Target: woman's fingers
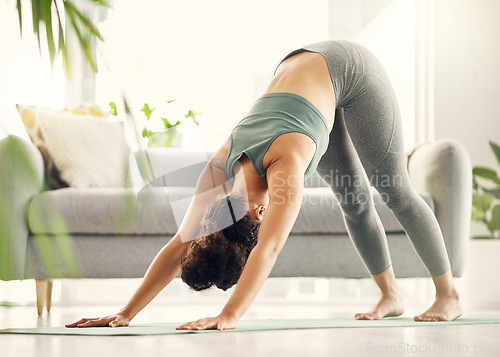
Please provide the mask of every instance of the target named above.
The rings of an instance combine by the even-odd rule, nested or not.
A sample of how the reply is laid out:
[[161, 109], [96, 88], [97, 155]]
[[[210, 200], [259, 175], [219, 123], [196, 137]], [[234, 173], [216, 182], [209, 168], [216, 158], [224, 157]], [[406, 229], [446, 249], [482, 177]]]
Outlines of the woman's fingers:
[[82, 323], [78, 324], [77, 323], [77, 327], [94, 327], [107, 326], [109, 322], [109, 319], [107, 318], [97, 318], [93, 319], [86, 319], [88, 320]]
[[130, 321], [129, 319], [121, 315], [117, 314], [118, 315], [112, 315], [96, 318], [83, 318], [73, 323], [67, 324], [64, 326], [69, 327], [109, 327], [128, 326]]
[[186, 323], [184, 324], [183, 324], [177, 327], [176, 329], [179, 330], [183, 330], [190, 329], [189, 327], [191, 323]]
[[197, 330], [216, 329], [221, 330], [225, 329], [225, 327], [223, 323], [214, 318], [208, 318], [204, 319], [201, 319], [193, 322], [189, 322], [179, 326], [175, 329], [180, 330]]
[[67, 324], [66, 323], [65, 327], [75, 327], [79, 324], [85, 323], [87, 321], [92, 319], [89, 318], [83, 318], [73, 323]]
[[194, 329], [195, 324], [199, 321], [198, 319], [198, 321], [190, 322], [186, 323], [181, 325], [176, 328], [178, 330], [190, 330]]
[[88, 327], [97, 326], [96, 323], [96, 322], [100, 320], [96, 319], [92, 319], [94, 320], [89, 320], [83, 323], [77, 325], [77, 327]]

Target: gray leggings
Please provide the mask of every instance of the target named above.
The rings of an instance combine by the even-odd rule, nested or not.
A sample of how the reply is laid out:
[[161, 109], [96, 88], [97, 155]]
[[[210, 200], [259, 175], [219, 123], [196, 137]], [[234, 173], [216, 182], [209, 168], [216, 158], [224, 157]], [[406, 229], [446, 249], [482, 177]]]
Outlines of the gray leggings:
[[330, 135], [329, 145], [317, 168], [317, 172], [333, 190], [343, 212], [344, 219], [349, 235], [372, 276], [381, 273], [391, 266], [386, 236], [370, 194], [370, 183], [377, 189], [408, 235], [414, 247], [431, 275], [436, 276], [444, 274], [450, 267], [442, 233], [437, 220], [432, 211], [411, 185], [407, 171], [400, 114], [396, 97], [385, 71], [377, 59], [365, 48], [357, 44], [344, 41], [329, 41], [305, 47], [295, 53], [305, 50], [321, 53], [328, 63], [337, 99], [334, 127]]

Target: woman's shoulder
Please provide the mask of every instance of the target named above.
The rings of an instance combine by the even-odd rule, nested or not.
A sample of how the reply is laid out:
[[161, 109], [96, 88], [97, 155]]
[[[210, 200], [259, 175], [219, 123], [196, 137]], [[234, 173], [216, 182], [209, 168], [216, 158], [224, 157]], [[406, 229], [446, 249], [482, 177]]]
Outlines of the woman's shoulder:
[[211, 161], [213, 167], [216, 168], [225, 169], [225, 164], [229, 153], [230, 147], [230, 138], [228, 137], [219, 147], [213, 154], [211, 158], [210, 159], [210, 163]]
[[214, 153], [212, 156], [212, 159], [226, 159], [229, 153], [230, 147], [230, 139], [229, 137], [224, 140], [224, 141]]
[[316, 151], [316, 144], [312, 138], [305, 134], [297, 132], [289, 132], [278, 136], [270, 146], [263, 159], [263, 165], [266, 170], [274, 164], [274, 167], [279, 162], [281, 166], [285, 165], [295, 168], [300, 167], [304, 173]]

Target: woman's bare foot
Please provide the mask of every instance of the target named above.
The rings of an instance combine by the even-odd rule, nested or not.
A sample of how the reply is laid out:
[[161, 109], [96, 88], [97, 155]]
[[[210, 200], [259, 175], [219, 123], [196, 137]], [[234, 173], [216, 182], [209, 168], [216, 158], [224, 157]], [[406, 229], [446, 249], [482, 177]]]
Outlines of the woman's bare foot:
[[461, 305], [459, 301], [459, 297], [458, 293], [455, 289], [452, 294], [444, 294], [440, 295], [436, 294], [436, 298], [433, 304], [430, 308], [420, 315], [414, 317], [414, 321], [451, 321], [456, 319], [462, 315], [462, 309]]
[[392, 267], [389, 267], [381, 273], [376, 275], [372, 275], [372, 277], [381, 291], [381, 298], [372, 310], [366, 313], [359, 313], [355, 315], [355, 319], [360, 320], [378, 320], [388, 316], [392, 317], [401, 315], [404, 311], [404, 305], [403, 300], [397, 285]]
[[404, 311], [404, 305], [403, 300], [400, 294], [396, 292], [396, 294], [387, 295], [383, 295], [375, 306], [370, 312], [364, 313], [358, 313], [355, 315], [355, 319], [360, 320], [377, 320], [381, 319], [385, 317], [391, 317], [400, 316]]

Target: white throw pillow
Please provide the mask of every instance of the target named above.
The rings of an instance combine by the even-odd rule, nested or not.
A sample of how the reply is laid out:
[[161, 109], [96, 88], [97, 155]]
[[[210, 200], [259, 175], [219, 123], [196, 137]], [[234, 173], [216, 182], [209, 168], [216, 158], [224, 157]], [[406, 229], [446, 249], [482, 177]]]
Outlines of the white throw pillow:
[[129, 149], [126, 142], [122, 123], [86, 115], [78, 115], [65, 112], [41, 111], [39, 115], [39, 124], [47, 149], [55, 164], [59, 170], [62, 178], [72, 187], [130, 187], [130, 177], [128, 161]]

